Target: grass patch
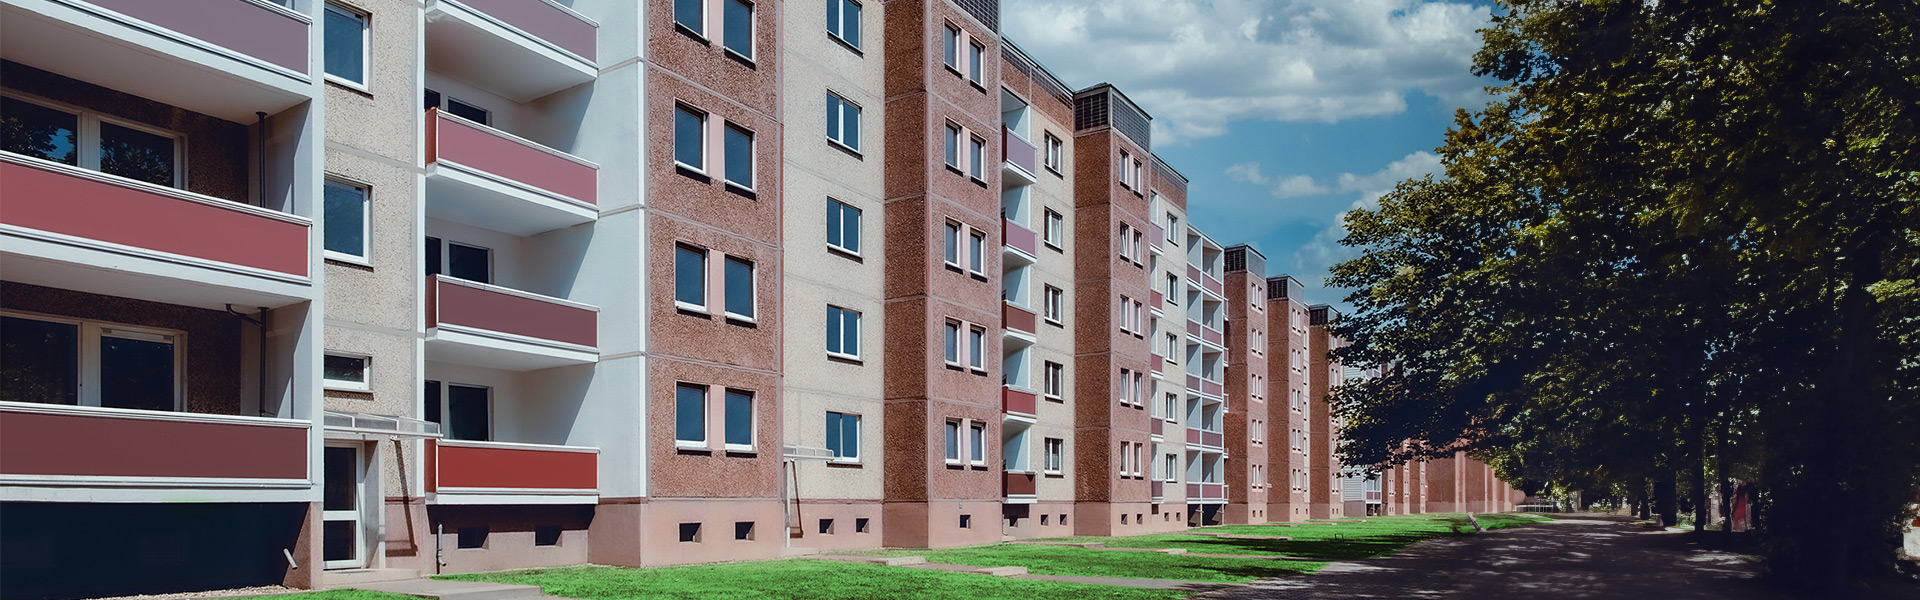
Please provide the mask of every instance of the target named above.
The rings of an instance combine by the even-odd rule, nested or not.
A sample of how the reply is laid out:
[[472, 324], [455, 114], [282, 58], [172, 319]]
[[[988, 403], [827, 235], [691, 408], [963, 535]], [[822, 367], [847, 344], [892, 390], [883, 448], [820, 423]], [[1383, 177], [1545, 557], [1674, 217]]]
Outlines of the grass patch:
[[[1473, 533], [1472, 525], [1463, 514], [1427, 514], [1367, 517], [1365, 522], [1323, 523], [1305, 523], [1295, 527], [1271, 527], [1251, 525], [1209, 527], [1194, 529], [1201, 532], [1292, 537], [1291, 540], [1230, 539], [1178, 534], [1161, 534], [1115, 538], [1089, 537], [1056, 538], [1046, 541], [1104, 542], [1110, 547], [1181, 548], [1200, 553], [1282, 556], [1314, 559], [1345, 560], [1383, 557], [1416, 542], [1431, 538]], [[1543, 521], [1533, 515], [1489, 514], [1476, 516], [1485, 528], [1495, 529]]]
[[390, 593], [345, 588], [321, 591], [259, 596], [253, 598], [270, 598], [294, 600], [419, 600], [417, 597]]
[[1172, 555], [1150, 552], [1108, 551], [1076, 547], [1012, 544], [988, 545], [935, 550], [913, 549], [897, 549], [852, 552], [863, 555], [900, 556], [923, 556], [932, 562], [982, 566], [1025, 566], [1031, 574], [1049, 575], [1145, 578], [1216, 582], [1243, 582], [1263, 578], [1316, 572], [1327, 563]]
[[980, 575], [818, 560], [785, 560], [636, 569], [600, 566], [584, 566], [440, 576], [436, 579], [479, 581], [540, 586], [546, 594], [585, 600], [626, 600], [659, 599], [703, 600], [713, 598], [765, 600], [864, 600], [876, 598], [913, 598], [933, 600], [1031, 600], [1035, 598], [1073, 598], [1077, 600], [1170, 600], [1185, 597], [1188, 591], [1154, 590], [995, 577]]

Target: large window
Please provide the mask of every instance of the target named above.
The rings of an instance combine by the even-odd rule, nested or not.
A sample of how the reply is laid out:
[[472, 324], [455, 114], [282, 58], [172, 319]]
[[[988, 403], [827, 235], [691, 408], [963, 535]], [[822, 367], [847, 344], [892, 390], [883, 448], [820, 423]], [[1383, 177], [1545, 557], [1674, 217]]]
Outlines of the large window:
[[828, 202], [827, 219], [827, 242], [829, 247], [855, 255], [859, 255], [861, 244], [861, 210], [838, 200], [829, 198]]
[[327, 253], [353, 259], [365, 259], [367, 255], [368, 241], [370, 237], [369, 200], [370, 195], [367, 187], [329, 179], [324, 183], [324, 248]]
[[861, 107], [852, 103], [837, 95], [828, 92], [826, 99], [827, 136], [830, 141], [855, 151], [860, 149], [860, 129]]
[[752, 132], [728, 122], [725, 131], [725, 182], [750, 190], [754, 188], [754, 136]]
[[978, 422], [969, 422], [969, 461], [977, 465], [984, 464], [986, 460], [986, 449], [985, 439], [986, 427], [984, 423]]
[[9, 96], [0, 97], [0, 149], [18, 154], [39, 158], [167, 187], [182, 187], [180, 168], [181, 135], [76, 108], [60, 107]]
[[827, 310], [827, 331], [826, 348], [829, 355], [852, 359], [860, 359], [860, 313], [840, 307], [828, 305]]
[[683, 308], [705, 311], [706, 307], [706, 250], [676, 244], [675, 259], [675, 301]]
[[326, 3], [324, 19], [324, 71], [330, 77], [360, 87], [365, 87], [369, 56], [368, 47], [368, 33], [370, 17], [367, 13], [332, 3]]
[[971, 42], [969, 47], [968, 64], [968, 80], [975, 85], [981, 85], [983, 81], [985, 47], [977, 42]]
[[677, 444], [688, 446], [704, 446], [706, 442], [706, 386], [679, 384], [676, 387], [675, 420], [675, 439]]
[[986, 331], [984, 327], [978, 326], [972, 326], [969, 330], [968, 342], [969, 356], [969, 366], [976, 370], [985, 370], [985, 345]]
[[480, 283], [491, 283], [491, 250], [481, 246], [445, 240], [431, 236], [426, 238], [425, 259], [425, 268], [428, 275], [440, 275]]
[[945, 144], [945, 162], [948, 166], [958, 169], [962, 166], [960, 152], [962, 133], [961, 128], [949, 123], [946, 127]]
[[[168, 411], [177, 410], [183, 396], [185, 336], [183, 332], [110, 323], [22, 314], [0, 314], [0, 400], [10, 401]], [[81, 385], [97, 379], [98, 385]]]
[[827, 412], [825, 429], [826, 437], [826, 447], [833, 452], [834, 461], [858, 461], [860, 457], [860, 415]]
[[725, 392], [725, 444], [729, 450], [740, 451], [752, 450], [754, 443], [754, 396], [752, 392], [727, 388]]
[[674, 21], [681, 26], [696, 34], [705, 36], [704, 19], [704, 0], [674, 0]]
[[685, 105], [676, 105], [674, 133], [675, 162], [682, 166], [695, 171], [705, 172], [705, 131], [707, 114]]
[[748, 320], [755, 319], [755, 306], [754, 263], [737, 257], [728, 256], [725, 265], [725, 296], [726, 302], [725, 311], [729, 317]]
[[857, 49], [861, 46], [861, 19], [862, 5], [853, 0], [827, 0], [827, 29], [830, 35]]
[[723, 44], [726, 50], [751, 61], [754, 57], [754, 5], [744, 0], [724, 0], [724, 35]]
[[491, 391], [488, 387], [428, 380], [425, 384], [424, 403], [426, 420], [440, 424], [443, 435], [448, 439], [475, 441], [490, 441], [490, 405]]

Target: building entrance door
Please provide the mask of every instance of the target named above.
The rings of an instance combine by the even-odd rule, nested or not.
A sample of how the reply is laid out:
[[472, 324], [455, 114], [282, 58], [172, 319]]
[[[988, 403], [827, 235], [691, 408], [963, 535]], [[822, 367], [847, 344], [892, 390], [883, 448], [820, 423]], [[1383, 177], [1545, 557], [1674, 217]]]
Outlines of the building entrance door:
[[365, 470], [362, 445], [356, 443], [351, 445], [328, 445], [323, 448], [324, 473], [323, 478], [323, 552], [324, 568], [331, 569], [366, 567], [366, 541], [362, 515], [365, 487]]

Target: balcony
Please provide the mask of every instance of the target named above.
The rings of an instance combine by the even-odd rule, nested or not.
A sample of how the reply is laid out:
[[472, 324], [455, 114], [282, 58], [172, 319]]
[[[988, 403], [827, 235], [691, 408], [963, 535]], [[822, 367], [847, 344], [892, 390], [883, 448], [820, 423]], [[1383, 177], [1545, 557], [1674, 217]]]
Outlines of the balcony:
[[1161, 291], [1155, 289], [1150, 292], [1150, 300], [1149, 308], [1155, 311], [1162, 311], [1165, 301], [1165, 297]]
[[1204, 289], [1218, 296], [1224, 297], [1224, 285], [1221, 280], [1210, 273], [1206, 273], [1201, 279]]
[[148, 501], [308, 501], [312, 485], [308, 463], [313, 422], [304, 420], [12, 402], [0, 402], [0, 500]]
[[487, 126], [429, 108], [426, 115], [427, 216], [523, 236], [594, 221], [599, 211], [596, 205], [598, 167], [593, 163]]
[[0, 151], [0, 223], [8, 229], [0, 238], [0, 247], [7, 255], [4, 267], [7, 280], [207, 308], [222, 308], [226, 303], [273, 307], [288, 305], [310, 295], [310, 221], [303, 217]]
[[1199, 376], [1191, 374], [1187, 374], [1186, 379], [1186, 385], [1187, 389], [1198, 392], [1202, 389], [1202, 380]]
[[1006, 502], [1019, 504], [1032, 503], [1037, 500], [1037, 486], [1035, 474], [1009, 471], [1004, 471], [1002, 480], [1003, 486], [1003, 496]]
[[1037, 331], [1036, 323], [1037, 315], [1032, 311], [1009, 302], [1003, 302], [1002, 314], [1004, 331], [1010, 334], [1023, 334], [1028, 337], [1033, 337]]
[[1164, 500], [1164, 492], [1165, 482], [1158, 480], [1154, 480], [1150, 482], [1150, 491], [1151, 497], [1154, 502], [1159, 502]]
[[1031, 143], [1013, 134], [1004, 126], [1002, 131], [1003, 165], [1003, 176], [1007, 178], [1006, 185], [1031, 185], [1037, 181], [1036, 176], [1037, 170], [1036, 149]]
[[1003, 232], [1004, 248], [1013, 251], [1014, 256], [1021, 259], [1028, 264], [1035, 262], [1037, 255], [1038, 241], [1036, 232], [1003, 217]]
[[597, 449], [589, 447], [431, 439], [427, 443], [424, 475], [430, 504], [594, 504], [598, 503], [597, 480]]
[[1164, 421], [1160, 418], [1155, 417], [1150, 419], [1150, 435], [1157, 437], [1163, 437], [1164, 433]]
[[1210, 327], [1202, 326], [1201, 339], [1205, 342], [1224, 348], [1224, 336], [1222, 332], [1217, 329]]
[[1036, 417], [1037, 399], [1037, 394], [1010, 386], [1003, 386], [1003, 412], [1007, 415], [1032, 419]]
[[1149, 244], [1150, 251], [1156, 253], [1161, 252], [1163, 243], [1165, 239], [1165, 233], [1164, 228], [1157, 223], [1150, 223], [1149, 226], [1150, 233]]
[[1164, 357], [1156, 353], [1150, 355], [1149, 369], [1152, 374], [1157, 376], [1163, 374]]
[[520, 371], [597, 362], [597, 307], [497, 286], [433, 275], [426, 284], [427, 360]]
[[141, 97], [243, 123], [253, 123], [255, 111], [276, 113], [311, 99], [314, 61], [308, 56], [313, 25], [311, 17], [259, 0], [124, 0], [40, 1], [0, 3], [0, 51], [7, 59]]
[[1200, 392], [1210, 396], [1219, 397], [1223, 396], [1223, 387], [1222, 383], [1215, 381], [1202, 379]]
[[511, 100], [522, 103], [596, 79], [597, 23], [557, 2], [542, 0], [440, 0], [428, 4], [426, 15], [426, 57], [429, 69], [484, 87]]
[[1225, 501], [1225, 489], [1223, 483], [1206, 483], [1187, 483], [1187, 496], [1189, 502], [1202, 502], [1209, 503]]
[[1186, 431], [1186, 444], [1196, 446], [1202, 446], [1210, 448], [1223, 448], [1224, 438], [1222, 433], [1215, 431], [1208, 431], [1189, 427]]

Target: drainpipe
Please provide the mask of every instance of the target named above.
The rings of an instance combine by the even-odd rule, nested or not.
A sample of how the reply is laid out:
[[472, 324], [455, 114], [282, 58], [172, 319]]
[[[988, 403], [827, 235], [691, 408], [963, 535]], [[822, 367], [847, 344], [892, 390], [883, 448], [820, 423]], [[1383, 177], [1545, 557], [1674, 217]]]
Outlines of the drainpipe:
[[256, 191], [256, 204], [262, 208], [266, 208], [266, 175], [267, 113], [257, 111], [257, 159], [257, 178], [255, 183]]
[[267, 332], [265, 322], [267, 315], [268, 307], [257, 307], [257, 318], [234, 310], [229, 302], [226, 306], [227, 312], [248, 323], [256, 326], [258, 337], [257, 362], [258, 406], [256, 411], [259, 416], [276, 416], [268, 412], [266, 394], [267, 386], [266, 377], [267, 351], [266, 344]]

